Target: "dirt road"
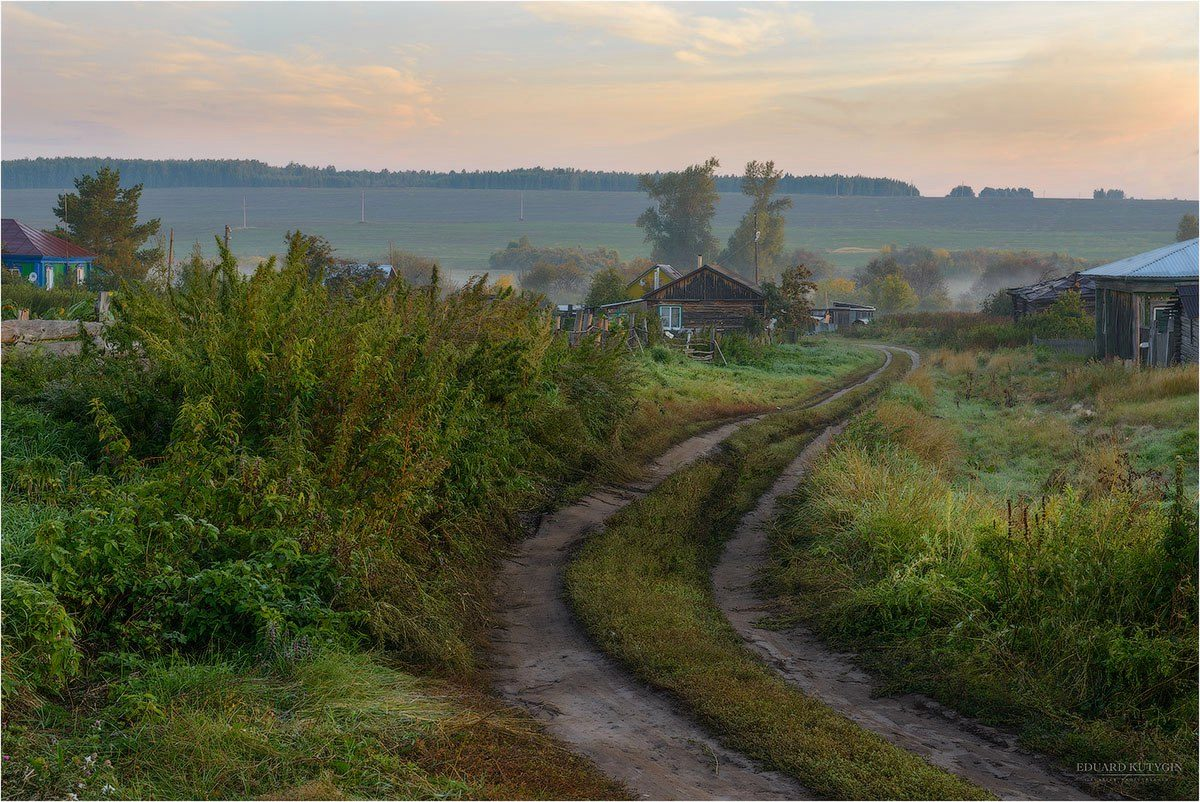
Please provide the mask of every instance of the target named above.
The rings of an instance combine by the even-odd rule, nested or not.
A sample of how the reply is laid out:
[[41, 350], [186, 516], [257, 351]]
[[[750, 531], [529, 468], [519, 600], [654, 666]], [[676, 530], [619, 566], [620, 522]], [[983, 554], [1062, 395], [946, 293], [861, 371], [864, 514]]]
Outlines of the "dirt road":
[[654, 799], [805, 799], [813, 796], [791, 778], [759, 768], [752, 760], [725, 748], [675, 707], [666, 696], [647, 687], [597, 649], [574, 620], [564, 598], [563, 574], [573, 547], [611, 515], [646, 493], [666, 477], [704, 455], [739, 428], [761, 418], [757, 417], [730, 423], [677, 445], [652, 464], [645, 482], [631, 487], [602, 489], [544, 519], [536, 534], [521, 543], [517, 554], [503, 565], [499, 580], [499, 626], [492, 641], [492, 673], [495, 687], [507, 701], [520, 705], [546, 724], [549, 731], [594, 761], [602, 771], [625, 784], [638, 797]]
[[[763, 630], [755, 624], [771, 610], [753, 587], [768, 559], [766, 527], [775, 516], [776, 501], [795, 490], [808, 467], [845, 424], [830, 426], [805, 449], [742, 520], [713, 574], [714, 596], [730, 622], [751, 648], [798, 688], [867, 729], [953, 773], [972, 781], [1004, 799], [1087, 799], [1092, 798], [1039, 757], [1017, 747], [1015, 737], [961, 716], [926, 697], [914, 694], [897, 697], [872, 697], [874, 685], [870, 676], [853, 663], [852, 656], [828, 649], [812, 632], [802, 627], [786, 631]], [[919, 356], [909, 351], [915, 369]]]

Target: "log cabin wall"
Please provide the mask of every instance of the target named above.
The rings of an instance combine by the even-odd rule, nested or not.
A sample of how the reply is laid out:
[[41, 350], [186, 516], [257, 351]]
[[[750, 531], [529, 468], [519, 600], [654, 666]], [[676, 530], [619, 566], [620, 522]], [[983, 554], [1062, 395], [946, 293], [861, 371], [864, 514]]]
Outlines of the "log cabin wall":
[[659, 307], [677, 306], [682, 309], [682, 328], [714, 328], [720, 330], [743, 329], [747, 317], [764, 315], [764, 298], [759, 290], [706, 265], [644, 296], [648, 311], [659, 315]]
[[762, 315], [763, 301], [704, 301], [681, 300], [660, 302], [654, 305], [653, 313], [657, 315], [659, 306], [679, 306], [682, 310], [682, 320], [681, 325], [683, 329], [712, 328], [724, 331], [744, 328], [747, 317]]

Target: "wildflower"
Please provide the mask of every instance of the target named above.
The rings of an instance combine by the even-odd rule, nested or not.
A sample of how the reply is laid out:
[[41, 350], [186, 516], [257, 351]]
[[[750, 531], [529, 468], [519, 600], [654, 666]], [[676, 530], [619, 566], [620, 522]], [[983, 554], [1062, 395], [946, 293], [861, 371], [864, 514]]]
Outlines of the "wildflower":
[[102, 794], [107, 795], [111, 793], [115, 790], [115, 787], [107, 783], [102, 786], [101, 791]]

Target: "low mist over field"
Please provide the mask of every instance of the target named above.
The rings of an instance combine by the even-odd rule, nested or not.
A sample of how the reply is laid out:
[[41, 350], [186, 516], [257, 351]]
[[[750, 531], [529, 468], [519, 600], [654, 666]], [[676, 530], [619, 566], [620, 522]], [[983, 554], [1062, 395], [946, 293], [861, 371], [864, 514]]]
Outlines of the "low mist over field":
[[[207, 255], [215, 254], [214, 237], [222, 235], [225, 223], [233, 226], [231, 249], [250, 266], [253, 260], [279, 251], [285, 231], [297, 228], [327, 236], [340, 256], [367, 261], [383, 259], [391, 242], [399, 248], [435, 257], [461, 277], [486, 269], [489, 255], [522, 235], [542, 245], [615, 248], [625, 259], [650, 255], [650, 248], [634, 221], [648, 204], [642, 193], [491, 190], [365, 189], [366, 224], [359, 223], [364, 194], [355, 189], [224, 188], [146, 189], [141, 197], [144, 214], [161, 218], [164, 229], [174, 228], [180, 253], [199, 240]], [[831, 263], [848, 270], [863, 265], [883, 244], [916, 245], [949, 249], [988, 248], [1065, 252], [1090, 260], [1113, 260], [1170, 240], [1181, 215], [1196, 211], [1194, 201], [1130, 201], [1111, 203], [1072, 199], [977, 199], [791, 196], [794, 204], [787, 214], [787, 246], [819, 250]], [[58, 190], [24, 189], [3, 192], [3, 215], [52, 229], [52, 209]], [[742, 193], [722, 193], [712, 225], [719, 239], [727, 238], [751, 203]], [[241, 231], [243, 198], [248, 228]], [[525, 221], [519, 220], [523, 197]]]

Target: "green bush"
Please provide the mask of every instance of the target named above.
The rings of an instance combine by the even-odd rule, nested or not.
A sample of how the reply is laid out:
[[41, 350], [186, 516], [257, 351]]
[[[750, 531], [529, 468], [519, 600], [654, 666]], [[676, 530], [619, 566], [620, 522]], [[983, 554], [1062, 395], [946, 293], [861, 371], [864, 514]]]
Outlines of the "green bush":
[[48, 290], [40, 288], [24, 280], [5, 281], [0, 289], [2, 296], [1, 312], [4, 319], [16, 319], [19, 309], [29, 309], [32, 319], [72, 319], [93, 321], [97, 319], [95, 306], [97, 294], [83, 288], [56, 288]]
[[[54, 513], [27, 515], [17, 538], [4, 537], [5, 566], [52, 597], [73, 624], [91, 676], [134, 655], [258, 648], [267, 633], [314, 642], [370, 639], [440, 667], [469, 667], [474, 634], [487, 606], [489, 569], [505, 538], [518, 532], [517, 513], [547, 502], [560, 486], [604, 467], [632, 404], [631, 358], [623, 348], [569, 347], [551, 336], [549, 318], [532, 300], [476, 283], [442, 296], [436, 286], [416, 289], [400, 281], [335, 295], [308, 277], [303, 244], [297, 244], [279, 269], [272, 260], [246, 278], [226, 250], [217, 266], [192, 271], [176, 291], [130, 288], [115, 305], [110, 337], [117, 352], [65, 358], [17, 358], [6, 361], [4, 432], [5, 513], [21, 504]], [[61, 688], [62, 675], [35, 678], [46, 692]]]

